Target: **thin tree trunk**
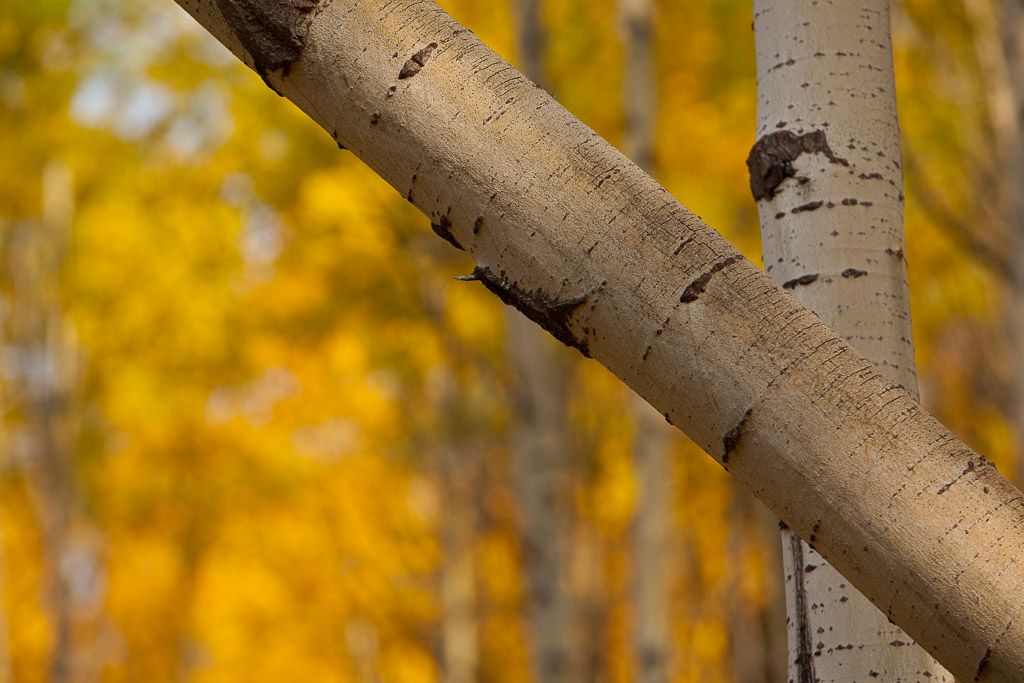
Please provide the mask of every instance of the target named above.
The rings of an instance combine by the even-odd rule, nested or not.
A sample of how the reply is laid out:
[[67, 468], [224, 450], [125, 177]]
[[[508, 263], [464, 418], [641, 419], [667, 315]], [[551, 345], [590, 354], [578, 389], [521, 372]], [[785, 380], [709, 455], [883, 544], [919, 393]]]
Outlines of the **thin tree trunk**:
[[[758, 139], [750, 155], [751, 187], [758, 203], [766, 272], [876, 364], [891, 379], [916, 396], [917, 390], [904, 253], [902, 174], [891, 43], [888, 0], [868, 0], [858, 3], [819, 3], [812, 0], [754, 0], [758, 72]], [[818, 554], [788, 528], [781, 530], [786, 586], [791, 680], [801, 681], [874, 680], [884, 681], [951, 680], [950, 676]]]
[[[571, 656], [571, 637], [576, 632], [573, 593], [567, 589], [572, 512], [571, 449], [567, 423], [566, 367], [570, 357], [528, 319], [517, 311], [507, 308], [505, 314], [507, 358], [514, 377], [513, 429], [512, 446], [524, 561], [527, 600], [526, 619], [533, 677], [538, 682], [576, 680], [579, 676]], [[512, 0], [517, 52], [524, 74], [541, 87], [545, 86], [546, 33], [541, 22], [541, 0]]]
[[38, 521], [43, 549], [44, 600], [53, 630], [48, 676], [50, 683], [97, 680], [102, 663], [102, 653], [95, 645], [105, 583], [99, 558], [102, 542], [97, 531], [79, 517], [79, 495], [74, 478], [74, 420], [72, 410], [76, 350], [70, 329], [63, 320], [58, 289], [59, 275], [68, 241], [73, 208], [72, 180], [68, 168], [54, 161], [44, 168], [42, 179], [43, 208], [41, 221], [19, 225], [11, 254], [14, 289], [11, 338], [21, 358], [19, 390], [24, 426], [23, 451], [19, 453]]
[[[2, 601], [0, 605], [0, 683], [11, 683], [13, 679], [13, 672], [10, 645], [10, 629], [6, 601]], [[5, 541], [2, 516], [0, 519], [0, 595], [6, 594], [6, 580], [7, 572], [6, 555], [4, 545]], [[6, 445], [3, 439], [0, 439], [0, 444]]]
[[[631, 573], [630, 594], [632, 610], [631, 642], [633, 678], [640, 683], [660, 683], [669, 681], [671, 622], [669, 612], [671, 589], [669, 566], [672, 503], [675, 492], [668, 452], [673, 442], [672, 431], [662, 416], [643, 400], [631, 392], [630, 405], [635, 427], [632, 451], [639, 493], [631, 531]], [[657, 123], [657, 80], [654, 55], [654, 32], [656, 8], [652, 0], [617, 0], [618, 19], [624, 54], [622, 93], [624, 120], [623, 151], [640, 167], [653, 174], [654, 148]]]
[[1016, 436], [1016, 481], [1019, 486], [1024, 485], [1024, 0], [1002, 0], [1003, 49], [1008, 67], [1008, 77], [1011, 103], [1008, 130], [997, 142], [1003, 154], [1003, 167], [1004, 209], [1011, 237], [1011, 285], [1006, 297], [1010, 303], [1008, 319], [1013, 331], [1011, 338], [1015, 355], [1013, 365], [1012, 425]]
[[444, 677], [445, 683], [472, 683], [478, 680], [479, 655], [477, 616], [476, 573], [474, 558], [474, 541], [476, 533], [476, 504], [474, 499], [477, 467], [471, 462], [478, 454], [457, 451], [453, 444], [449, 444], [446, 452], [441, 454], [444, 461], [442, 465], [447, 501], [444, 518], [444, 560], [442, 570], [442, 626]]
[[992, 148], [986, 156], [1000, 171], [997, 187], [978, 188], [994, 195], [992, 203], [999, 213], [991, 221], [1003, 224], [1007, 249], [1006, 257], [993, 261], [1006, 277], [1005, 325], [1007, 330], [1009, 370], [1006, 417], [1015, 439], [1015, 477], [1018, 487], [1024, 480], [1024, 0], [962, 0], [964, 10], [974, 26], [974, 48], [984, 84], [985, 103], [992, 134]]
[[[1024, 619], [1019, 597], [1024, 591], [1024, 497], [984, 459], [971, 451], [843, 340], [646, 175], [429, 0], [404, 5], [388, 0], [292, 3], [248, 0], [179, 0], [211, 32], [429, 216], [448, 241], [468, 250], [479, 265], [471, 277], [568, 344], [602, 363], [677, 424], [801, 535], [888, 615], [965, 680], [1014, 681], [1024, 666]], [[837, 139], [831, 155], [851, 154]]]

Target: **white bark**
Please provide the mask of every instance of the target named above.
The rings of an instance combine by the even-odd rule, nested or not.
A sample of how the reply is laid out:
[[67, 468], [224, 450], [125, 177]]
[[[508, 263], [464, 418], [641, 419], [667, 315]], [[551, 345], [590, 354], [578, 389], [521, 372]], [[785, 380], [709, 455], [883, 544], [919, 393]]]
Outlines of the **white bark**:
[[[759, 206], [765, 271], [878, 366], [889, 377], [916, 397], [917, 391], [904, 252], [902, 174], [891, 42], [888, 0], [867, 0], [857, 3], [804, 0], [754, 0], [754, 17], [758, 70], [758, 138], [750, 157], [751, 185]], [[948, 674], [806, 543], [786, 528], [782, 530], [787, 602], [790, 678], [796, 681], [876, 680], [881, 681], [953, 680]]]
[[478, 261], [475, 278], [558, 337], [603, 363], [684, 430], [804, 538], [813, 536], [817, 549], [882, 610], [964, 680], [1013, 681], [1024, 667], [1023, 495], [840, 338], [645, 174], [428, 0], [409, 4], [392, 1], [178, 0], [210, 31], [423, 211]]

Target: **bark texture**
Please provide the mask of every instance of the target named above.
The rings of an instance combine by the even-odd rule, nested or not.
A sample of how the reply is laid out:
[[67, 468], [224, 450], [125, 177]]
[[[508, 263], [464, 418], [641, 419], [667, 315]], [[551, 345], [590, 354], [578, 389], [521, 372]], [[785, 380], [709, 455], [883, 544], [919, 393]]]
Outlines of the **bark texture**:
[[[649, 177], [430, 1], [406, 4], [389, 0], [325, 1], [316, 5], [297, 57], [265, 78], [436, 222], [445, 216], [451, 237], [491, 274], [485, 283], [586, 354], [599, 360], [686, 432], [823, 555], [890, 617], [964, 680], [1014, 681], [1024, 667], [1023, 495], [926, 412], [913, 399]], [[255, 58], [243, 45], [261, 25], [229, 20], [216, 2], [179, 0], [180, 4], [252, 67]], [[399, 80], [404, 63], [432, 42], [438, 46], [415, 76]]]
[[[902, 177], [888, 0], [867, 0], [859, 3], [774, 0], [754, 0], [758, 74], [758, 137], [748, 160], [752, 192], [759, 206], [765, 271], [879, 367], [891, 379], [916, 397], [917, 390], [904, 250]], [[782, 533], [787, 602], [790, 679], [797, 681], [875, 680], [882, 681], [952, 681], [949, 675], [813, 549], [785, 526]]]

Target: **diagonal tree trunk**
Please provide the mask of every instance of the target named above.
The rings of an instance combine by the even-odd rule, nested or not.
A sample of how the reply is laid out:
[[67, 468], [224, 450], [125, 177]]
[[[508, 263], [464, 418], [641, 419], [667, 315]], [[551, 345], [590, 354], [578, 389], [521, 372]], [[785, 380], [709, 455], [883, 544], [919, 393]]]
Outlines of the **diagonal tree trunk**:
[[472, 277], [560, 339], [603, 363], [692, 437], [804, 538], [813, 537], [818, 551], [889, 616], [963, 680], [1014, 681], [1024, 666], [1024, 557], [1024, 496], [845, 342], [645, 174], [428, 0], [406, 4], [385, 0], [314, 2], [307, 0], [180, 0], [180, 4], [262, 76], [431, 217], [451, 243], [466, 248], [479, 264]]
[[[531, 655], [531, 667], [535, 681], [572, 681], [577, 677], [571, 655], [570, 638], [575, 631], [574, 606], [571, 591], [567, 590], [569, 544], [572, 527], [570, 462], [571, 451], [566, 408], [568, 397], [566, 383], [568, 354], [518, 311], [506, 307], [504, 316], [508, 362], [513, 376], [512, 447], [525, 570], [527, 639]], [[524, 75], [542, 88], [545, 84], [544, 67], [547, 41], [540, 14], [541, 0], [512, 0], [517, 52]]]
[[[891, 43], [888, 0], [868, 0], [858, 3], [820, 3], [809, 0], [754, 0], [758, 74], [758, 139], [750, 155], [751, 187], [758, 204], [766, 272], [870, 359], [890, 378], [916, 397], [917, 389], [904, 252], [902, 174]], [[938, 664], [856, 590], [810, 546], [785, 526], [782, 530], [788, 621], [790, 678], [797, 681], [874, 680], [885, 681], [952, 680]], [[827, 141], [843, 141], [829, 151]]]

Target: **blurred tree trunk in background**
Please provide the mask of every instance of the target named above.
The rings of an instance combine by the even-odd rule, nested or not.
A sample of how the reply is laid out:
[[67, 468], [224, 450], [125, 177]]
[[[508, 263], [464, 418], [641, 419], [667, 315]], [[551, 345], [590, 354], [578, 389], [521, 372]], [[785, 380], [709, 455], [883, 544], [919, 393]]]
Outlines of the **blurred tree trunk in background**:
[[[1020, 0], [962, 0], [964, 11], [973, 28], [973, 50], [983, 83], [984, 105], [990, 136], [991, 149], [976, 190], [980, 202], [988, 201], [986, 220], [999, 224], [1006, 244], [1005, 256], [998, 250], [995, 263], [1002, 267], [1005, 280], [1005, 321], [1007, 332], [1006, 418], [1014, 439], [1015, 469], [1014, 476], [1019, 486], [1024, 480], [1024, 141], [1024, 3]], [[985, 244], [984, 238], [968, 236], [973, 243]]]
[[[11, 683], [13, 679], [10, 639], [10, 622], [6, 604], [1, 604], [0, 609], [0, 683]], [[4, 595], [7, 587], [7, 571], [6, 554], [3, 547], [4, 539], [4, 520], [0, 516], [0, 595]], [[6, 441], [4, 432], [0, 430], [0, 452], [10, 454], [10, 447]], [[0, 394], [0, 408], [6, 412], [6, 397]], [[0, 467], [8, 468], [9, 464], [5, 455], [0, 462]], [[0, 241], [4, 240], [3, 235], [0, 231]], [[0, 490], [0, 496], [4, 492]]]
[[[572, 639], [578, 632], [577, 608], [570, 585], [569, 562], [574, 516], [571, 469], [573, 443], [569, 432], [567, 408], [567, 367], [576, 359], [518, 311], [505, 306], [506, 348], [512, 380], [511, 452], [520, 520], [526, 603], [527, 641], [536, 682], [577, 681], [579, 661], [573, 655]], [[546, 88], [545, 63], [547, 40], [540, 13], [541, 0], [513, 0], [516, 50], [524, 74], [540, 86]]]
[[1019, 487], [1024, 483], [1024, 0], [1002, 0], [1000, 7], [991, 0], [963, 0], [970, 16], [978, 25], [975, 41], [976, 52], [985, 80], [985, 90], [995, 149], [993, 162], [999, 164], [998, 205], [1008, 238], [1008, 257], [1007, 290], [1005, 294], [1010, 356], [1009, 423], [1015, 438], [1015, 479]]
[[69, 169], [59, 162], [49, 162], [42, 171], [42, 220], [22, 222], [15, 226], [8, 263], [14, 284], [10, 334], [19, 370], [14, 402], [23, 422], [13, 435], [12, 451], [24, 471], [42, 539], [45, 605], [53, 627], [48, 679], [51, 683], [98, 680], [103, 662], [97, 636], [105, 590], [105, 576], [101, 565], [102, 541], [98, 531], [82, 518], [82, 501], [77, 490], [74, 453], [77, 430], [73, 396], [77, 382], [77, 348], [71, 328], [64, 322], [59, 287], [61, 267], [68, 242], [73, 210], [73, 182]]
[[1013, 267], [1010, 290], [1006, 295], [1011, 308], [1007, 313], [1008, 322], [1012, 326], [1011, 341], [1014, 354], [1013, 368], [1012, 425], [1016, 438], [1016, 467], [1015, 478], [1018, 486], [1024, 485], [1024, 0], [1003, 0], [1002, 41], [1005, 62], [1008, 66], [1007, 75], [1009, 106], [1003, 116], [1006, 120], [998, 130], [998, 148], [1003, 154], [1004, 193], [1003, 209], [1011, 236], [1010, 256]]
[[[672, 528], [672, 506], [675, 490], [669, 452], [676, 438], [662, 415], [631, 391], [629, 397], [634, 426], [632, 449], [638, 493], [631, 533], [630, 591], [632, 618], [630, 630], [633, 679], [639, 683], [666, 683], [670, 678], [672, 643], [670, 606], [672, 585], [670, 568]], [[618, 20], [624, 55], [622, 90], [624, 123], [622, 152], [649, 173], [654, 174], [654, 148], [657, 120], [657, 75], [654, 54], [654, 32], [656, 9], [653, 0], [617, 0]]]
[[[752, 190], [759, 209], [766, 272], [913, 395], [917, 393], [904, 248], [902, 177], [888, 0], [851, 4], [754, 0], [758, 72], [758, 137], [748, 161]], [[926, 675], [933, 681], [952, 680], [948, 674], [896, 626], [787, 526], [782, 529], [789, 624], [790, 679], [802, 681], [854, 680], [907, 681]]]
[[442, 424], [436, 435], [440, 442], [434, 445], [444, 495], [443, 506], [441, 599], [442, 603], [442, 666], [444, 683], [473, 683], [479, 679], [478, 606], [474, 553], [477, 524], [477, 499], [481, 494], [482, 453], [472, 448], [472, 439], [467, 437], [471, 422], [461, 404], [455, 378], [450, 372], [437, 380], [441, 385], [439, 401]]

